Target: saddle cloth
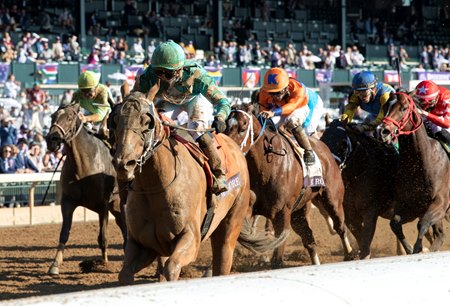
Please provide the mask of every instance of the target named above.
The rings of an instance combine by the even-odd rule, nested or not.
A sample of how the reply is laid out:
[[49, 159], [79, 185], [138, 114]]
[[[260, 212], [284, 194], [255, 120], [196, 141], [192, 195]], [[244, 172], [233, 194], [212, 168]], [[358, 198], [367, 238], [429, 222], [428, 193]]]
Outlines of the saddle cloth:
[[325, 182], [324, 182], [322, 165], [320, 159], [314, 151], [315, 159], [315, 163], [310, 166], [306, 166], [303, 160], [304, 149], [299, 146], [293, 135], [289, 134], [282, 130], [279, 130], [282, 135], [287, 139], [293, 149], [295, 153], [297, 158], [300, 162], [304, 171], [303, 187], [321, 187], [325, 186]]

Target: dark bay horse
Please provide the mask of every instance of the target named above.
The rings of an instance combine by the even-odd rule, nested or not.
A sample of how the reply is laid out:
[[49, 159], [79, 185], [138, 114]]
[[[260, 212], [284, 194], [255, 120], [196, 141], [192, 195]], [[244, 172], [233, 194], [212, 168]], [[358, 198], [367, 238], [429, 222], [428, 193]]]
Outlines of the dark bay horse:
[[[251, 179], [251, 189], [256, 195], [256, 201], [253, 207], [253, 215], [263, 215], [272, 222], [276, 236], [292, 227], [301, 238], [304, 246], [308, 251], [313, 264], [320, 264], [312, 229], [309, 224], [309, 217], [310, 201], [320, 209], [330, 216], [334, 224], [334, 229], [339, 235], [343, 245], [346, 259], [352, 259], [352, 249], [347, 238], [343, 207], [344, 187], [339, 169], [326, 145], [316, 138], [309, 138], [313, 148], [322, 162], [325, 187], [303, 189], [304, 173], [301, 165], [288, 141], [276, 131], [268, 127], [264, 129], [253, 112], [253, 104], [246, 109], [240, 110], [233, 110], [227, 121], [227, 134], [239, 144], [246, 157]], [[274, 251], [271, 261], [272, 267], [278, 268], [283, 266], [284, 243]]]
[[359, 247], [359, 255], [361, 259], [370, 259], [371, 252], [370, 248], [375, 233], [378, 216], [391, 220], [393, 213], [392, 198], [395, 190], [394, 185], [398, 164], [398, 154], [392, 146], [386, 145], [372, 137], [367, 136], [353, 129], [351, 125], [346, 125], [336, 118], [325, 130], [321, 139], [329, 148], [340, 167], [345, 186], [344, 207], [346, 224], [356, 239]]
[[123, 267], [119, 274], [119, 283], [130, 284], [134, 282], [134, 274], [151, 264], [158, 256], [166, 258], [162, 268], [165, 279], [170, 281], [178, 279], [182, 267], [195, 260], [202, 241], [211, 238], [213, 258], [213, 275], [229, 274], [232, 266], [234, 249], [244, 222], [250, 211], [250, 181], [245, 159], [236, 143], [225, 135], [216, 136], [222, 148], [228, 151], [226, 164], [234, 166], [233, 172], [229, 167], [229, 174], [233, 175], [228, 181], [229, 190], [217, 196], [213, 195], [215, 212], [211, 225], [205, 234], [201, 234], [202, 224], [207, 214], [211, 195], [208, 189], [207, 177], [201, 164], [193, 158], [187, 147], [176, 137], [167, 132], [152, 102], [158, 89], [153, 88], [147, 97], [139, 92], [128, 92], [126, 85], [123, 89], [124, 100], [116, 124], [115, 136], [116, 140], [114, 160], [119, 179], [131, 181], [126, 207], [126, 213], [128, 236]]
[[[394, 194], [394, 215], [390, 222], [391, 228], [402, 244], [408, 254], [423, 252], [423, 238], [428, 232], [431, 226], [433, 229], [434, 239], [429, 251], [437, 251], [444, 242], [445, 235], [442, 229], [442, 222], [448, 212], [450, 192], [450, 164], [446, 152], [438, 141], [428, 136], [421, 117], [412, 98], [404, 93], [397, 93], [395, 100], [390, 103], [388, 111], [380, 127], [380, 132], [382, 140], [387, 143], [398, 141], [399, 145], [399, 170], [395, 177]], [[402, 225], [412, 221], [419, 217], [417, 238], [413, 249], [405, 238], [403, 232]]]
[[102, 253], [102, 262], [108, 262], [107, 247], [107, 235], [108, 215], [110, 211], [121, 230], [125, 241], [126, 233], [125, 225], [122, 219], [116, 174], [108, 147], [98, 138], [85, 128], [78, 116], [80, 104], [72, 104], [59, 108], [52, 116], [52, 123], [46, 139], [49, 151], [57, 151], [63, 142], [66, 158], [62, 170], [60, 178], [62, 189], [61, 211], [63, 220], [56, 257], [49, 270], [49, 274], [57, 275], [63, 261], [63, 251], [68, 240], [72, 223], [73, 213], [78, 206], [83, 206], [99, 214], [100, 231], [98, 237], [98, 243]]

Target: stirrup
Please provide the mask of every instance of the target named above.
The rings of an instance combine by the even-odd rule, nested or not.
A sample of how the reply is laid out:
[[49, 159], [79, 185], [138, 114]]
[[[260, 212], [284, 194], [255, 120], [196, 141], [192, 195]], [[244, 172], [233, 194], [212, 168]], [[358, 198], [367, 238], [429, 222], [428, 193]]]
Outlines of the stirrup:
[[315, 161], [315, 156], [313, 151], [311, 150], [305, 150], [304, 152], [303, 159], [306, 165], [306, 166], [310, 166], [314, 165]]
[[217, 195], [228, 190], [225, 176], [223, 175], [221, 175], [217, 177], [214, 177], [212, 187], [212, 192]]

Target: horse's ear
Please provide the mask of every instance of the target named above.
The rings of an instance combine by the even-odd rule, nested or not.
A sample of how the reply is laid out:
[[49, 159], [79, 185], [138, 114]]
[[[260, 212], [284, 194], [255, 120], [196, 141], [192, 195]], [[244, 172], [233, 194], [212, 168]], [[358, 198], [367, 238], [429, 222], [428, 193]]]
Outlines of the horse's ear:
[[120, 89], [122, 97], [125, 97], [129, 95], [130, 91], [129, 85], [126, 79], [122, 84]]
[[147, 95], [147, 99], [150, 101], [154, 101], [157, 94], [160, 88], [160, 80], [158, 79], [157, 81], [152, 87], [149, 91]]
[[259, 103], [259, 100], [260, 90], [257, 90], [253, 91], [253, 92], [251, 96], [251, 104]]

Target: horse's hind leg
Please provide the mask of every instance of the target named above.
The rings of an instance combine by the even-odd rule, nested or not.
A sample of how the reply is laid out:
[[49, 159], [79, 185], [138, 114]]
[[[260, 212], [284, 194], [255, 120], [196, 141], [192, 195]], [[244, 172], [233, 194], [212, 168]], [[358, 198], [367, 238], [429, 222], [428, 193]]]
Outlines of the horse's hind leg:
[[[274, 217], [271, 219], [274, 230], [277, 237], [288, 227], [291, 222], [291, 216], [290, 212], [286, 208], [280, 212]], [[272, 269], [278, 269], [284, 267], [284, 262], [283, 258], [285, 250], [286, 244], [286, 240], [278, 246], [278, 247], [274, 249], [273, 254], [271, 260], [271, 265]]]
[[109, 222], [108, 215], [109, 211], [105, 209], [104, 211], [100, 211], [99, 214], [99, 226], [100, 228], [98, 237], [97, 241], [102, 253], [102, 259], [104, 263], [108, 262], [107, 246], [108, 246], [107, 232], [108, 220]]
[[61, 202], [61, 209], [63, 222], [62, 223], [59, 240], [59, 244], [57, 250], [55, 258], [48, 271], [48, 274], [53, 275], [59, 275], [59, 268], [63, 262], [63, 254], [65, 246], [68, 240], [72, 224], [73, 217], [73, 213], [76, 207], [69, 202], [63, 198]]
[[446, 235], [443, 228], [443, 224], [442, 220], [440, 220], [433, 225], [433, 237], [430, 249], [431, 252], [435, 252], [439, 250], [445, 240]]
[[152, 263], [156, 259], [157, 255], [154, 251], [144, 248], [133, 239], [131, 238], [127, 240], [127, 241], [123, 263], [123, 267], [119, 273], [119, 285], [132, 285], [134, 282], [134, 275], [138, 272]]
[[393, 218], [391, 219], [390, 224], [391, 230], [393, 231], [397, 238], [401, 243], [407, 254], [412, 254], [413, 250], [412, 246], [409, 244], [405, 237], [403, 232], [402, 225], [403, 223], [400, 215], [396, 213], [395, 213]]
[[301, 237], [303, 245], [307, 250], [311, 259], [312, 265], [320, 265], [320, 261], [316, 249], [316, 244], [310, 224], [310, 209], [311, 205], [307, 204], [297, 211], [293, 212], [291, 225], [294, 231]]
[[[164, 276], [167, 281], [173, 281], [178, 280], [181, 270], [181, 268], [185, 266], [194, 261], [198, 252], [200, 245], [200, 237], [195, 235], [193, 231], [187, 226], [184, 231], [177, 237], [177, 242], [175, 247], [172, 253], [169, 257], [164, 266]], [[213, 266], [214, 264], [214, 257], [213, 259]], [[196, 226], [191, 226], [194, 228]]]
[[349, 240], [347, 234], [347, 228], [344, 221], [344, 210], [342, 205], [343, 197], [336, 195], [333, 202], [329, 195], [330, 191], [329, 190], [318, 197], [317, 200], [313, 201], [316, 206], [322, 206], [330, 218], [332, 219], [334, 231], [339, 235], [344, 251], [344, 260], [351, 260], [355, 259], [355, 255], [353, 255], [353, 251]]

